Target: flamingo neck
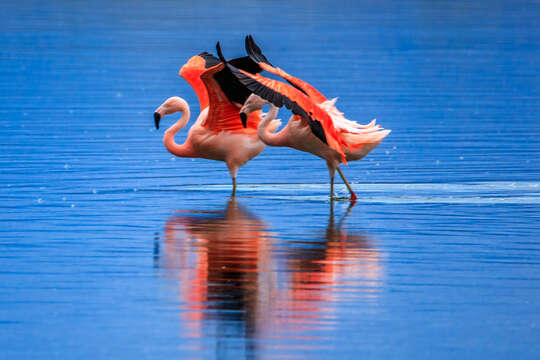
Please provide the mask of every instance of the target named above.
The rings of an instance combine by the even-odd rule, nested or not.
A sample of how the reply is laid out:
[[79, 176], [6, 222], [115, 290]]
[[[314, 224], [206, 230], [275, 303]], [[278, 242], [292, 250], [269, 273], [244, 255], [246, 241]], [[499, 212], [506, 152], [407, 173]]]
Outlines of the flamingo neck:
[[261, 140], [266, 144], [272, 146], [287, 146], [284, 132], [285, 129], [278, 133], [274, 133], [269, 130], [269, 126], [276, 117], [278, 113], [278, 108], [270, 103], [270, 109], [263, 120], [259, 123], [258, 130], [258, 135]]
[[187, 140], [184, 144], [179, 144], [175, 142], [174, 138], [177, 132], [181, 130], [188, 122], [190, 117], [190, 109], [187, 105], [180, 109], [183, 113], [182, 117], [168, 129], [166, 131], [163, 138], [163, 142], [167, 150], [171, 153], [179, 157], [195, 157], [195, 154], [191, 145]]

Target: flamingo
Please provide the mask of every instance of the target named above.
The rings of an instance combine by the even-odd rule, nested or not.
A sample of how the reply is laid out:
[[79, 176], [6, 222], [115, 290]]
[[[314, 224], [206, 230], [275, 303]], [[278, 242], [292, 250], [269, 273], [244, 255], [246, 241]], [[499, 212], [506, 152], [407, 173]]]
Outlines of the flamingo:
[[[182, 98], [175, 96], [169, 98], [154, 111], [155, 129], [159, 129], [160, 121], [164, 116], [178, 112], [182, 112], [181, 118], [164, 132], [163, 142], [167, 150], [178, 157], [197, 158], [202, 158], [226, 162], [232, 181], [233, 186], [232, 195], [235, 196], [237, 186], [236, 177], [239, 168], [262, 152], [266, 146], [257, 136], [257, 126], [261, 120], [260, 110], [250, 114], [249, 120], [253, 122], [253, 126], [243, 127], [240, 120], [239, 113], [240, 104], [244, 103], [250, 92], [224, 69], [224, 64], [212, 55], [208, 53], [202, 53], [191, 58], [180, 70], [180, 74], [194, 88], [199, 100], [201, 111], [195, 123], [189, 130], [187, 140], [182, 144], [175, 143], [174, 137], [190, 120], [190, 108], [187, 102]], [[236, 65], [248, 72], [255, 73], [262, 70], [248, 58], [239, 58], [231, 61], [236, 61]], [[279, 120], [272, 120], [269, 128], [277, 129], [280, 125]]]
[[[258, 124], [258, 136], [266, 144], [272, 146], [289, 147], [318, 156], [326, 161], [330, 178], [330, 199], [334, 196], [334, 178], [336, 170], [342, 178], [350, 194], [350, 200], [354, 202], [358, 198], [340, 168], [339, 164], [362, 159], [372, 150], [389, 134], [391, 130], [384, 130], [373, 121], [365, 126], [345, 118], [343, 113], [338, 110], [335, 105], [336, 99], [329, 100], [312, 86], [305, 82], [288, 74], [284, 71], [271, 65], [250, 36], [246, 37], [246, 47], [249, 55], [263, 69], [280, 76], [288, 81], [291, 85], [256, 74], [250, 73], [236, 67], [225, 60], [218, 42], [217, 48], [218, 56], [230, 72], [247, 88], [252, 92], [240, 110], [240, 116], [244, 126], [249, 126], [249, 116], [254, 111], [259, 111], [264, 105], [269, 104], [270, 109], [264, 120]], [[270, 125], [278, 113], [278, 108], [284, 106], [291, 110], [293, 114], [286, 125], [281, 131], [274, 133]]]

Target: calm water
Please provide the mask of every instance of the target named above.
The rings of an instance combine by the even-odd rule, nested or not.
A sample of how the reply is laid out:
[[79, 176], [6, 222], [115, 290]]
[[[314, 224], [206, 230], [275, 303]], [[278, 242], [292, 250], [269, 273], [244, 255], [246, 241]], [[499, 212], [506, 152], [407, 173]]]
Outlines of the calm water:
[[[0, 36], [0, 171], [0, 359], [184, 358], [188, 359], [329, 358], [536, 358], [540, 348], [540, 97], [540, 5], [537, 1], [415, 2], [301, 2], [280, 5], [273, 2], [237, 2], [233, 5], [198, 1], [186, 6], [170, 2], [17, 2], [5, 4]], [[238, 200], [229, 200], [230, 182], [225, 164], [205, 160], [175, 159], [161, 146], [162, 131], [153, 130], [152, 111], [168, 96], [181, 95], [197, 110], [195, 93], [177, 74], [180, 66], [195, 53], [211, 50], [220, 39], [227, 57], [243, 54], [243, 36], [252, 32], [272, 62], [318, 87], [328, 97], [339, 96], [338, 105], [349, 117], [364, 123], [374, 118], [394, 132], [364, 160], [343, 169], [361, 198], [352, 209], [346, 201], [329, 203], [326, 164], [311, 156], [285, 149], [270, 149], [240, 170]], [[175, 119], [164, 118], [164, 127]]]

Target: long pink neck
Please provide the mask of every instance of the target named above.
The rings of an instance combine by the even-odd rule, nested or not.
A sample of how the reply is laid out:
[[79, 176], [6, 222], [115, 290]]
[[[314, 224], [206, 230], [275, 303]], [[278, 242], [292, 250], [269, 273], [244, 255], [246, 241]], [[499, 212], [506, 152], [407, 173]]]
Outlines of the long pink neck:
[[261, 140], [266, 144], [272, 146], [288, 146], [287, 136], [286, 132], [286, 128], [282, 130], [278, 133], [273, 133], [268, 129], [270, 124], [274, 120], [278, 113], [278, 108], [271, 104], [270, 105], [270, 109], [263, 120], [259, 123], [258, 130], [258, 135]]
[[174, 138], [177, 132], [181, 130], [188, 122], [190, 117], [190, 110], [186, 103], [186, 106], [184, 106], [179, 110], [183, 112], [182, 117], [166, 131], [163, 138], [163, 142], [167, 150], [171, 153], [179, 157], [195, 157], [195, 154], [191, 145], [187, 140], [184, 144], [179, 144], [175, 142]]

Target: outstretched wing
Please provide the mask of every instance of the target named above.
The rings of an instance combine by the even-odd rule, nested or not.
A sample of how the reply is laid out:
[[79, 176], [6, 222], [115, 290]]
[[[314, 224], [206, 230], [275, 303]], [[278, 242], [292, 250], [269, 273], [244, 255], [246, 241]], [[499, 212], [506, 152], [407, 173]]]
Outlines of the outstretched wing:
[[[232, 76], [223, 63], [219, 62], [218, 64], [206, 70], [200, 75], [200, 79], [205, 88], [206, 93], [208, 97], [208, 115], [201, 125], [217, 132], [222, 131], [228, 131], [237, 133], [256, 132], [258, 125], [261, 120], [260, 111], [254, 112], [249, 116], [249, 127], [243, 128], [239, 114], [240, 104], [243, 104], [252, 93], [240, 83], [236, 77]], [[233, 104], [238, 103], [238, 105]]]
[[334, 126], [330, 115], [320, 107], [310, 98], [306, 94], [294, 87], [282, 82], [261, 76], [257, 74], [251, 74], [235, 67], [226, 61], [222, 53], [218, 42], [217, 47], [218, 56], [227, 69], [245, 88], [278, 107], [284, 106], [290, 110], [295, 114], [307, 120], [313, 134], [330, 147], [342, 155], [343, 161], [345, 162], [345, 155], [343, 149], [344, 143]]
[[[291, 75], [279, 68], [273, 66], [263, 54], [261, 50], [254, 41], [252, 36], [248, 35], [245, 40], [245, 46], [250, 58], [262, 69], [279, 76], [286, 80], [291, 85], [305, 94], [316, 103], [319, 104], [329, 100], [312, 86], [306, 82]], [[230, 62], [233, 66], [235, 65], [231, 62]]]
[[[201, 111], [209, 106], [209, 100], [206, 88], [200, 76], [210, 68], [219, 64], [220, 60], [213, 55], [207, 52], [203, 52], [189, 59], [187, 63], [182, 66], [179, 73], [193, 88], [199, 100]], [[237, 96], [238, 90], [234, 86], [234, 80], [224, 74], [218, 77], [220, 86], [230, 100], [242, 104], [246, 100]], [[253, 74], [261, 72], [262, 68], [254, 61], [247, 56], [231, 60], [231, 63], [238, 68]], [[233, 86], [226, 86], [233, 81]]]
[[251, 59], [259, 65], [263, 69], [283, 78], [293, 86], [305, 94], [331, 116], [335, 128], [341, 133], [352, 133], [365, 132], [367, 128], [374, 129], [374, 124], [364, 125], [358, 124], [357, 122], [346, 119], [341, 111], [339, 111], [335, 105], [336, 98], [329, 100], [311, 85], [287, 73], [281, 69], [273, 66], [268, 60], [254, 41], [252, 36], [248, 35], [245, 41], [246, 49]]

